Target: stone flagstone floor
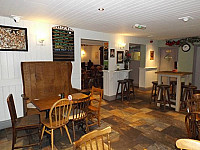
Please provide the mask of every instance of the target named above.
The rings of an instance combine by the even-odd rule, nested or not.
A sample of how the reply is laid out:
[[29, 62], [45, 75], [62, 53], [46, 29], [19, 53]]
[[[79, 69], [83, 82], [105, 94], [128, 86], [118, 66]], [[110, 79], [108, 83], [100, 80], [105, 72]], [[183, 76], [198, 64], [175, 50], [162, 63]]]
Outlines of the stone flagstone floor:
[[[121, 101], [122, 100], [117, 100], [109, 102], [103, 100], [101, 110], [101, 127], [96, 126], [90, 127], [90, 131], [97, 129], [101, 129], [110, 126], [112, 127], [111, 140], [111, 147], [116, 150], [145, 150], [143, 149], [152, 150], [174, 150], [176, 140], [180, 138], [187, 138], [186, 128], [184, 122], [185, 114], [182, 112], [178, 113], [173, 110], [168, 108], [164, 111], [153, 104], [149, 104], [150, 91], [143, 91], [136, 89], [136, 99], [127, 100]], [[0, 150], [6, 150], [11, 149], [12, 135], [12, 131], [10, 127], [6, 129], [0, 130]], [[61, 137], [59, 129], [55, 133], [55, 138], [54, 149], [62, 150], [63, 149], [69, 150], [72, 149], [72, 145], [70, 144], [66, 134], [64, 133]], [[46, 150], [50, 149], [49, 139], [45, 136], [42, 141], [42, 149]], [[85, 133], [76, 129], [77, 140]], [[17, 142], [20, 144], [27, 142], [27, 139], [22, 139]], [[28, 148], [29, 149], [39, 149], [38, 147]], [[33, 113], [38, 112], [35, 110], [28, 113]], [[71, 137], [72, 137], [72, 131], [69, 129]], [[33, 136], [32, 140], [36, 139]], [[42, 117], [45, 115], [42, 113]]]

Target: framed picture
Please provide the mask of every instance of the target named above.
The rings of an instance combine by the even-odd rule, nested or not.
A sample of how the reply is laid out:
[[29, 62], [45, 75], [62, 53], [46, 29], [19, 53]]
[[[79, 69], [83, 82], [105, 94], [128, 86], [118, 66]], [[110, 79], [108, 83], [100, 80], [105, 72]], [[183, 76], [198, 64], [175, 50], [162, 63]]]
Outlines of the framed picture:
[[150, 60], [154, 60], [154, 51], [150, 51]]
[[123, 63], [123, 59], [124, 53], [123, 51], [117, 51], [117, 63]]
[[110, 57], [115, 57], [115, 49], [110, 49]]
[[8, 26], [4, 26], [0, 25], [0, 51], [28, 51], [27, 33], [27, 28], [14, 27]]

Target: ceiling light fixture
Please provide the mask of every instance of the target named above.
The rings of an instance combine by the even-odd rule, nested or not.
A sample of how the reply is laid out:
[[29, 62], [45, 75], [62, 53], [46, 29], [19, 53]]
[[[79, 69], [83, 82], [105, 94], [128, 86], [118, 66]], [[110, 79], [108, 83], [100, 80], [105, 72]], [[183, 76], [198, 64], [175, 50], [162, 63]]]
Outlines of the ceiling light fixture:
[[186, 16], [184, 17], [177, 18], [180, 20], [185, 21], [183, 22], [188, 22], [190, 20], [194, 18], [190, 16]]
[[136, 23], [133, 27], [137, 29], [141, 29], [144, 30], [146, 29], [146, 25], [137, 24]]
[[97, 10], [101, 11], [104, 11], [104, 8], [100, 8]]

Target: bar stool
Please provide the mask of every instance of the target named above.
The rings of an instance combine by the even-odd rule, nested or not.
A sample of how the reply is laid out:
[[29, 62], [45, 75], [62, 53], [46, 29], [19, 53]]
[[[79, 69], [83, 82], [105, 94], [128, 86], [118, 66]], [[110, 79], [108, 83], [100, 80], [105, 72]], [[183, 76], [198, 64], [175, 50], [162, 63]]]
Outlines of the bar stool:
[[127, 80], [128, 86], [128, 99], [130, 99], [130, 95], [133, 94], [133, 98], [135, 99], [134, 87], [133, 82], [135, 80], [131, 79], [125, 79], [126, 82]]
[[153, 102], [151, 101], [155, 102], [156, 100], [155, 101], [157, 94], [157, 89], [158, 81], [152, 81], [152, 85], [153, 84], [151, 93], [150, 104]]
[[170, 81], [170, 86], [172, 87], [171, 94], [170, 95], [172, 99], [176, 99], [176, 89], [177, 81]]
[[188, 98], [189, 99], [191, 99], [194, 92], [197, 88], [196, 86], [190, 85], [184, 85], [183, 88], [184, 88], [182, 100], [181, 105], [181, 109], [184, 109], [186, 106]]
[[[127, 81], [125, 80], [119, 80], [118, 81], [117, 80], [118, 84], [117, 90], [116, 97], [117, 100], [117, 96], [120, 95], [121, 95], [122, 102], [125, 95], [128, 99], [128, 92]], [[121, 85], [121, 92], [119, 92], [119, 89]]]
[[163, 104], [164, 106], [164, 111], [165, 109], [166, 104], [169, 104], [170, 109], [171, 108], [170, 95], [170, 91], [169, 93], [170, 86], [168, 85], [160, 84], [162, 85], [157, 85], [158, 89], [158, 97], [160, 97], [160, 99], [159, 101], [157, 97], [156, 102], [156, 106], [158, 102], [159, 103], [161, 104], [159, 105]]

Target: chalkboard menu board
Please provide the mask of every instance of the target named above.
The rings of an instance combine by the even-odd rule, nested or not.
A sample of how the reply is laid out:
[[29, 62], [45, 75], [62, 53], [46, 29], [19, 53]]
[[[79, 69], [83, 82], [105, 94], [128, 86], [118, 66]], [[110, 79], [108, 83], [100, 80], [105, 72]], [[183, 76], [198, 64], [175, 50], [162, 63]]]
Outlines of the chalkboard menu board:
[[74, 31], [71, 29], [65, 26], [56, 26], [52, 28], [52, 35], [53, 53], [53, 60], [56, 61], [74, 61]]

